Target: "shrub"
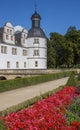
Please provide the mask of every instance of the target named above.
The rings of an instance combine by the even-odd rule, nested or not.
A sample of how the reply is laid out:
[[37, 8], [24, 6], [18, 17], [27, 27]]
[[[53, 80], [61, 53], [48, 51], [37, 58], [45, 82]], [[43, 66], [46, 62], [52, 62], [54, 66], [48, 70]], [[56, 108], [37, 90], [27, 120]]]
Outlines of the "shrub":
[[77, 77], [80, 82], [80, 73], [78, 73], [78, 77]]
[[66, 111], [66, 119], [69, 126], [71, 123], [71, 122], [75, 121], [79, 122], [79, 117], [75, 116], [77, 115], [75, 114], [70, 111]]
[[74, 88], [77, 84], [77, 80], [74, 73], [72, 72], [69, 79], [68, 80], [66, 85], [69, 86], [74, 86]]
[[11, 90], [23, 87], [37, 84], [49, 81], [61, 78], [69, 76], [71, 72], [70, 71], [68, 72], [64, 72], [53, 74], [48, 74], [37, 76], [23, 78], [10, 80], [0, 81], [0, 92], [8, 91]]
[[77, 98], [74, 98], [73, 102], [67, 107], [66, 115], [68, 124], [68, 125], [72, 124], [70, 123], [74, 121], [80, 122], [80, 98], [79, 97], [75, 97]]
[[6, 130], [5, 126], [2, 120], [0, 118], [0, 130]]
[[76, 94], [80, 94], [80, 84], [76, 89]]

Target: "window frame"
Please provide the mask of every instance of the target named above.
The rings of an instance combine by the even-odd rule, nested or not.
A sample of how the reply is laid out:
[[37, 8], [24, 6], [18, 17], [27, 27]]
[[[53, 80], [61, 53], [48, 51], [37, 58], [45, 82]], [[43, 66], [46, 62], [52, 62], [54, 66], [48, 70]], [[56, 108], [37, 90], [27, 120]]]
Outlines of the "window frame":
[[28, 63], [24, 62], [24, 68], [26, 68], [27, 64]]
[[17, 55], [17, 48], [12, 48], [12, 55]]
[[10, 68], [10, 61], [7, 61], [7, 68]]
[[34, 56], [39, 56], [39, 49], [34, 49]]
[[35, 67], [38, 67], [38, 61], [35, 61]]
[[19, 63], [20, 62], [16, 61], [16, 68], [19, 68]]
[[27, 56], [27, 50], [23, 49], [23, 56]]
[[6, 54], [7, 54], [7, 46], [1, 46], [1, 53]]
[[39, 39], [38, 38], [34, 38], [34, 44], [39, 44]]

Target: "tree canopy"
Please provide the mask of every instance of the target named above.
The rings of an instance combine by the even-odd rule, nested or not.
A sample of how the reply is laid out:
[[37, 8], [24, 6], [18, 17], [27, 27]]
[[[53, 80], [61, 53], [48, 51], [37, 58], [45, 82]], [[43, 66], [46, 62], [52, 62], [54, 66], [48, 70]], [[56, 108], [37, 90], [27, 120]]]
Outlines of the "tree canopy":
[[47, 52], [48, 58], [47, 62], [48, 60], [48, 68], [63, 67], [72, 67], [80, 64], [80, 30], [77, 30], [75, 26], [70, 26], [67, 31], [65, 35], [62, 35], [56, 32], [51, 32], [50, 35], [50, 39], [46, 40], [48, 41], [47, 44], [48, 50]]

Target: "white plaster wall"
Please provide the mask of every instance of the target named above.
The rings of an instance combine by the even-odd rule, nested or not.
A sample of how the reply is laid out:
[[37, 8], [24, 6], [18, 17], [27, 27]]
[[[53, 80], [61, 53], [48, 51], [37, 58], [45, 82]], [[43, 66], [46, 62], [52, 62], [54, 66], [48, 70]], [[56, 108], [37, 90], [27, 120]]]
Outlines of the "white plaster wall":
[[[28, 48], [29, 46], [28, 53], [28, 63], [29, 69], [46, 69], [47, 67], [47, 55], [46, 52], [47, 54], [47, 50], [46, 39], [44, 38], [37, 38], [39, 39], [39, 43], [38, 44], [34, 44], [34, 38], [28, 38]], [[34, 50], [38, 50], [37, 49], [39, 50], [39, 56], [34, 56]], [[35, 67], [35, 61], [38, 61], [38, 67]], [[35, 38], [37, 39], [36, 36]]]
[[[28, 59], [28, 63], [29, 69], [46, 69], [47, 68], [46, 59], [39, 59], [35, 58], [37, 59]], [[38, 67], [35, 67], [35, 61], [38, 61]]]
[[[26, 41], [26, 46], [28, 47], [23, 48], [25, 47], [19, 47], [14, 45], [10, 45], [5, 43], [4, 45], [4, 43], [0, 43], [0, 69], [45, 69], [47, 68], [47, 60], [46, 53], [47, 49], [46, 44], [46, 40], [43, 38], [39, 38], [39, 44], [35, 44], [37, 45], [35, 47], [33, 43], [34, 42], [34, 38], [28, 38]], [[7, 48], [7, 54], [5, 54], [1, 53], [1, 46], [6, 46]], [[39, 54], [40, 54], [39, 56], [35, 56], [33, 55], [34, 53], [34, 49], [39, 49]], [[12, 48], [17, 48], [17, 55], [13, 55], [12, 52]], [[28, 53], [27, 56], [23, 56], [23, 49], [27, 50]], [[10, 63], [10, 68], [7, 68], [7, 61], [11, 62]], [[38, 67], [35, 67], [35, 61], [38, 61]], [[19, 62], [19, 68], [16, 68], [16, 62]], [[24, 62], [26, 62], [26, 66], [27, 64], [26, 68], [24, 68]]]
[[[23, 69], [28, 69], [28, 64], [27, 56], [23, 56], [23, 49], [24, 49], [28, 50], [26, 48], [16, 47], [17, 46], [12, 46], [5, 44], [0, 44], [0, 69], [7, 69], [7, 61], [10, 61], [10, 68], [9, 69]], [[1, 53], [1, 46], [7, 46], [7, 54], [5, 54]], [[17, 55], [12, 55], [12, 48], [17, 48]], [[19, 63], [19, 68], [16, 68], [16, 64], [17, 60]], [[25, 68], [24, 67], [24, 62], [26, 62], [27, 63], [27, 67]]]
[[46, 43], [47, 45], [46, 40], [47, 39], [43, 38], [35, 37], [35, 39], [39, 39], [39, 44], [34, 44], [34, 38], [29, 38], [27, 39], [28, 43], [28, 47], [38, 46], [41, 47], [45, 47], [46, 48], [47, 47]]
[[47, 40], [43, 38], [39, 38], [39, 44], [34, 44], [34, 38], [28, 38], [27, 42], [28, 44], [29, 49], [28, 52], [28, 56], [30, 57], [34, 57], [33, 53], [34, 55], [34, 50], [39, 49], [40, 55], [39, 57], [45, 57], [47, 55], [44, 53], [48, 53], [46, 52], [47, 50], [46, 41]]

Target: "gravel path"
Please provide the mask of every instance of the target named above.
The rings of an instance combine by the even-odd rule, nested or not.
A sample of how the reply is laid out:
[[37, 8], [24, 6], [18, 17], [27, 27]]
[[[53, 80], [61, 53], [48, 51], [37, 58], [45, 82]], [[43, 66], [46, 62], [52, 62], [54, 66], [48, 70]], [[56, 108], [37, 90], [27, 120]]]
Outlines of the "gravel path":
[[26, 100], [39, 95], [49, 91], [50, 90], [54, 89], [62, 85], [66, 84], [66, 83], [68, 79], [68, 77], [60, 79], [52, 81], [51, 81], [44, 83], [40, 83], [42, 84], [35, 85], [28, 87], [18, 89], [2, 93], [0, 93], [0, 111], [2, 110], [6, 110], [5, 109], [10, 107], [11, 106], [18, 104]]

